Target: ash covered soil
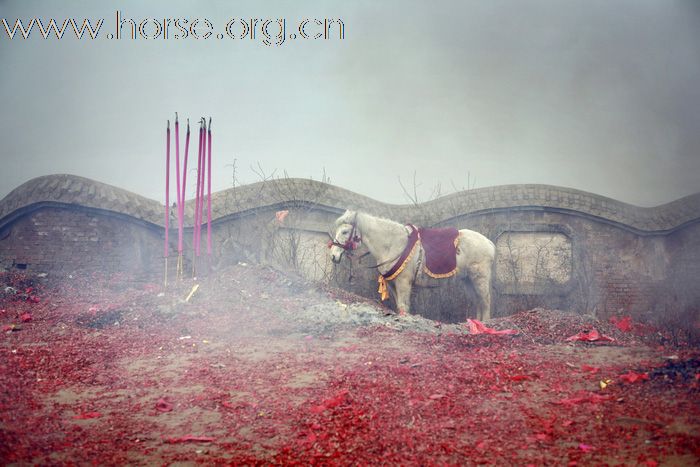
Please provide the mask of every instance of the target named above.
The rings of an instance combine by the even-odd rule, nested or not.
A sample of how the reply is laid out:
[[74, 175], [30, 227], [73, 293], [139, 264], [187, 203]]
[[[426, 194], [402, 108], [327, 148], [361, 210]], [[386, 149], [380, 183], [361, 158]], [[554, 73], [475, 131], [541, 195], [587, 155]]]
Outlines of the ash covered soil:
[[[484, 323], [494, 329], [517, 329], [518, 335], [470, 334], [466, 326], [441, 324], [418, 317], [395, 317], [374, 302], [337, 290], [320, 288], [262, 266], [236, 265], [199, 282], [199, 287], [186, 303], [193, 286], [191, 278], [164, 287], [122, 276], [33, 277], [7, 273], [0, 275], [0, 462], [4, 464], [231, 464], [298, 464], [621, 465], [697, 465], [700, 461], [700, 350], [690, 345], [671, 345], [667, 335], [647, 325], [625, 321], [625, 326], [563, 311], [536, 309]], [[594, 329], [614, 341], [567, 341], [568, 337]]]

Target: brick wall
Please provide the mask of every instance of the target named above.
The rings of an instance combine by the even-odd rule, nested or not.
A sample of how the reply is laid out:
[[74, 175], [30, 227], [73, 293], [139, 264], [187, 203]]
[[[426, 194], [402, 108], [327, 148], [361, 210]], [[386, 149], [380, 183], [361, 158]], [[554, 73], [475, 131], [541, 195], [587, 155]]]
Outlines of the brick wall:
[[[325, 247], [334, 220], [346, 207], [402, 221], [429, 226], [452, 226], [477, 230], [496, 242], [510, 233], [524, 246], [540, 244], [550, 237], [569, 250], [571, 264], [563, 271], [552, 273], [559, 283], [547, 283], [529, 277], [526, 285], [514, 287], [500, 279], [494, 282], [494, 315], [505, 315], [538, 305], [606, 316], [620, 312], [636, 315], [677, 316], [697, 321], [700, 303], [700, 193], [656, 208], [639, 208], [588, 193], [540, 185], [516, 185], [479, 189], [455, 194], [417, 206], [388, 205], [331, 185], [305, 180], [290, 179], [254, 184], [216, 193], [213, 197], [213, 268], [240, 261], [264, 262], [295, 270], [312, 279], [331, 283], [376, 299], [376, 273], [367, 267], [373, 264], [370, 257], [337, 266], [330, 264]], [[159, 203], [114, 187], [78, 177], [62, 175], [37, 178], [17, 188], [0, 202], [0, 269], [25, 268], [30, 271], [66, 273], [83, 269], [130, 272], [160, 279], [163, 265], [163, 207]], [[416, 289], [413, 299], [415, 309], [424, 315], [446, 321], [462, 321], [472, 307], [472, 293], [457, 281], [444, 281], [439, 289]], [[191, 249], [193, 202], [186, 204], [185, 271], [192, 271]], [[291, 211], [282, 227], [274, 221], [274, 213], [281, 208]], [[173, 228], [170, 235], [171, 258], [175, 259], [177, 232]], [[532, 265], [523, 264], [523, 271], [532, 271]], [[174, 259], [170, 263], [172, 278], [175, 266]]]
[[0, 267], [7, 269], [18, 269], [30, 272], [49, 272], [57, 274], [69, 274], [76, 271], [95, 270], [110, 272], [126, 272], [138, 274], [151, 270], [162, 255], [162, 232], [154, 227], [149, 228], [127, 217], [116, 217], [108, 213], [76, 207], [44, 207], [21, 217], [5, 228], [0, 239]]

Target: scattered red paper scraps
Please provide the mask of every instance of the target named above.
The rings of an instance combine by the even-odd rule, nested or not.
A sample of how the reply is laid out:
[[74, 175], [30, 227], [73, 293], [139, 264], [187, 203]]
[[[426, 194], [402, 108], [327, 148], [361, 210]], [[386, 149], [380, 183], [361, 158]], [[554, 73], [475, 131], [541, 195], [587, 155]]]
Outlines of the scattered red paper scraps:
[[156, 409], [161, 412], [168, 412], [172, 411], [174, 407], [172, 403], [169, 402], [162, 398], [160, 398], [156, 403]]
[[152, 283], [148, 283], [143, 286], [143, 290], [146, 292], [156, 292], [160, 290], [160, 286]]
[[625, 382], [630, 383], [640, 382], [649, 380], [649, 376], [648, 373], [637, 373], [630, 370], [628, 373], [620, 375], [619, 376], [620, 379]]
[[582, 332], [578, 334], [569, 337], [565, 341], [580, 341], [589, 342], [602, 341], [613, 342], [616, 340], [606, 335], [600, 334], [595, 328], [587, 332]]
[[222, 401], [221, 404], [224, 407], [230, 409], [236, 409], [244, 407], [242, 406], [244, 405], [240, 403], [236, 404], [233, 403], [228, 401]]
[[517, 374], [509, 377], [510, 380], [515, 382], [526, 381], [530, 381], [535, 379], [539, 376], [535, 375]]
[[298, 444], [301, 445], [312, 445], [317, 441], [317, 437], [315, 433], [313, 431], [309, 431], [302, 439], [298, 440]]
[[164, 438], [164, 442], [170, 444], [182, 443], [189, 442], [212, 442], [216, 439], [213, 437], [204, 436], [184, 435], [186, 436], [176, 437]]
[[467, 325], [471, 334], [481, 334], [504, 335], [514, 335], [518, 333], [518, 331], [513, 329], [499, 330], [487, 327], [483, 323], [478, 320], [474, 319], [467, 319]]
[[584, 364], [584, 365], [581, 366], [581, 370], [584, 371], [588, 372], [592, 374], [596, 374], [596, 373], [600, 372], [601, 368]]
[[627, 316], [619, 317], [614, 316], [609, 319], [610, 323], [614, 325], [621, 331], [626, 332], [630, 332], [632, 329], [632, 320], [631, 316]]
[[25, 323], [28, 322], [32, 321], [32, 314], [27, 312], [20, 315], [20, 320]]
[[592, 394], [585, 395], [577, 397], [561, 399], [552, 403], [559, 405], [577, 405], [585, 403], [591, 403], [595, 404], [610, 400], [612, 398], [607, 395], [600, 395], [592, 393]]
[[333, 397], [325, 401], [321, 404], [316, 406], [311, 407], [310, 412], [317, 414], [321, 413], [329, 409], [334, 408], [340, 405], [345, 402], [349, 393], [347, 389], [342, 390]]
[[[305, 319], [297, 322], [304, 307], [319, 304], [317, 295], [289, 294], [286, 276], [250, 265], [246, 268], [233, 266], [228, 274], [204, 285], [211, 291], [212, 303], [192, 303], [187, 313], [170, 314], [164, 326], [163, 303], [176, 305], [192, 286], [189, 280], [172, 282], [165, 298], [144, 293], [141, 282], [93, 284], [73, 279], [36, 305], [9, 297], [0, 302], [0, 326], [14, 322], [25, 331], [0, 335], [0, 392], [0, 424], [7, 428], [0, 455], [8, 463], [50, 464], [64, 458], [81, 465], [98, 458], [104, 465], [198, 463], [218, 465], [370, 464], [380, 462], [395, 465], [572, 465], [635, 464], [697, 463], [697, 440], [689, 430], [671, 430], [663, 422], [673, 417], [673, 427], [691, 427], [700, 410], [693, 401], [700, 383], [697, 347], [677, 346], [654, 335], [648, 342], [635, 337], [639, 324], [633, 320], [633, 333], [624, 333], [606, 321], [551, 310], [494, 319], [485, 325], [499, 329], [516, 329], [522, 337], [468, 336], [468, 327], [444, 324], [439, 334], [425, 330], [405, 332], [374, 325], [375, 317], [355, 329], [311, 326]], [[112, 302], [125, 313], [119, 325], [95, 330], [74, 321], [98, 304], [97, 317], [107, 313]], [[562, 343], [568, 336], [594, 328], [626, 345], [599, 347], [594, 343]], [[649, 373], [649, 382], [625, 383], [618, 376], [629, 371]], [[74, 414], [100, 410], [102, 418], [72, 421]], [[173, 412], [160, 413], [155, 406], [160, 398], [174, 405]], [[24, 311], [33, 314], [33, 323], [21, 323], [19, 317]], [[280, 297], [278, 309], [258, 296]], [[202, 337], [227, 344], [201, 347]], [[598, 390], [600, 380], [615, 380], [606, 390]], [[333, 402], [344, 389], [348, 391], [338, 406]], [[588, 397], [592, 394], [611, 397], [607, 402]], [[271, 335], [279, 345], [265, 350]], [[189, 340], [177, 341], [178, 336], [190, 334]], [[309, 411], [322, 404], [320, 414]]]
[[2, 330], [4, 332], [14, 332], [19, 331], [21, 330], [21, 326], [14, 324], [3, 325]]
[[99, 412], [95, 411], [90, 411], [92, 412], [86, 412], [73, 416], [72, 419], [78, 420], [82, 420], [98, 418], [102, 416], [103, 415]]
[[594, 450], [596, 449], [592, 446], [588, 445], [584, 443], [580, 443], [578, 447], [581, 450], [585, 452], [588, 452]]

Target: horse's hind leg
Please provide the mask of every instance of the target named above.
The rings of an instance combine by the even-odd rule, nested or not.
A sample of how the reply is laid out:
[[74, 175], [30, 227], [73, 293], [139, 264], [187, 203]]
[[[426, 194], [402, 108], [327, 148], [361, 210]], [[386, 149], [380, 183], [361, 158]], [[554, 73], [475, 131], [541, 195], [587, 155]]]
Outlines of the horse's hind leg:
[[398, 313], [402, 316], [410, 312], [410, 298], [412, 285], [409, 278], [405, 274], [401, 274], [394, 280], [395, 290], [395, 300]]
[[469, 272], [469, 276], [478, 299], [477, 312], [477, 319], [482, 320], [488, 320], [491, 316], [491, 272], [490, 268], [479, 266], [475, 266]]

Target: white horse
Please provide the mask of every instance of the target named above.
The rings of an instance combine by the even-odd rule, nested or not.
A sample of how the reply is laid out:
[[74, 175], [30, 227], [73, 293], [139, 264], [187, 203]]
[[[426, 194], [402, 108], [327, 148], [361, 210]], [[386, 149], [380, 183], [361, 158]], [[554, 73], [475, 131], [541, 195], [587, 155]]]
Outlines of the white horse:
[[[396, 222], [349, 210], [336, 220], [337, 229], [333, 240], [330, 245], [330, 254], [334, 263], [340, 263], [344, 252], [355, 249], [361, 242], [376, 260], [378, 272], [384, 274], [391, 270], [402, 255], [408, 243], [411, 228]], [[481, 320], [489, 320], [491, 311], [491, 281], [495, 255], [495, 244], [478, 232], [466, 229], [459, 230], [457, 252], [457, 276], [461, 279], [469, 279], [478, 297], [477, 318]], [[389, 289], [393, 295], [400, 315], [410, 312], [410, 293], [415, 281], [419, 286], [424, 278], [421, 270], [423, 254], [422, 246], [418, 243], [417, 252], [408, 259], [404, 268], [394, 279], [388, 282]]]

